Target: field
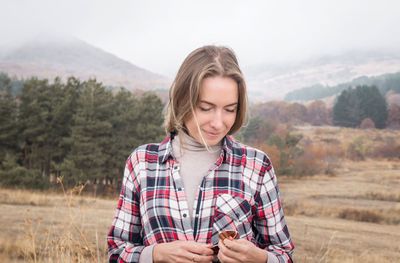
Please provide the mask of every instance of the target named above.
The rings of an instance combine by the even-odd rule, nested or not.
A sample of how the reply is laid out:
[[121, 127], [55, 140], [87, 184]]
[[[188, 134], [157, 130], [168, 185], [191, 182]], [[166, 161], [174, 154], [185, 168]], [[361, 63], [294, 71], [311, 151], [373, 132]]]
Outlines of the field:
[[[342, 159], [335, 164], [334, 173], [299, 177], [278, 176], [287, 221], [296, 247], [295, 262], [398, 262], [400, 257], [400, 159], [368, 158], [357, 161]], [[5, 262], [106, 262], [106, 242], [105, 237], [111, 222], [116, 204], [116, 199], [102, 199], [78, 195], [79, 189], [72, 193], [35, 192], [23, 190], [0, 189], [0, 258]], [[351, 142], [355, 135], [347, 134], [355, 130], [340, 130], [307, 128], [299, 130], [307, 138], [317, 141], [331, 143], [325, 136], [331, 136], [335, 146], [344, 148], [342, 144]], [[387, 137], [400, 138], [400, 132], [380, 131], [357, 131], [357, 135], [364, 136], [366, 141], [370, 138], [378, 137], [384, 142]]]

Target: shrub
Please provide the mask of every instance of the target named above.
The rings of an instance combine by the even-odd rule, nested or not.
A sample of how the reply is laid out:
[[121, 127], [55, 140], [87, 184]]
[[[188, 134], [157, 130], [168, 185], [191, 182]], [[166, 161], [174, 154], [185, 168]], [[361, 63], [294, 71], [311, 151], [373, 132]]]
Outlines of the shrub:
[[394, 139], [390, 138], [386, 139], [384, 143], [379, 145], [373, 149], [369, 155], [370, 156], [376, 158], [386, 158], [393, 159], [400, 158], [400, 144], [397, 143]]
[[292, 172], [296, 175], [313, 175], [323, 171], [324, 162], [325, 154], [320, 147], [316, 147], [312, 146], [311, 147], [307, 147], [307, 148], [303, 153], [302, 155], [295, 159], [293, 163]]
[[366, 150], [366, 146], [362, 137], [358, 137], [352, 141], [347, 148], [347, 157], [352, 160], [357, 161], [361, 161], [365, 159]]
[[370, 118], [367, 118], [363, 119], [360, 125], [360, 128], [363, 129], [373, 129], [375, 128], [375, 124], [373, 120]]
[[7, 187], [19, 187], [28, 188], [41, 189], [45, 189], [49, 187], [49, 183], [47, 178], [42, 177], [39, 170], [29, 170], [21, 166], [17, 166], [9, 170], [3, 171], [0, 172], [0, 184]]
[[338, 217], [344, 219], [358, 221], [366, 222], [379, 223], [383, 221], [383, 219], [381, 215], [376, 212], [368, 210], [360, 210], [347, 208], [343, 210], [339, 213]]

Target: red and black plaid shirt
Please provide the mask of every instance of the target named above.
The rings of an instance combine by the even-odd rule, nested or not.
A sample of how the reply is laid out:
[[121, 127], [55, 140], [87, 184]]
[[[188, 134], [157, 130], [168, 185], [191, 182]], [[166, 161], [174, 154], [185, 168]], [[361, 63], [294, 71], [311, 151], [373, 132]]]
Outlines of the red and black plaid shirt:
[[234, 141], [232, 137], [226, 135], [221, 153], [215, 164], [211, 167], [199, 186], [193, 210], [194, 217], [190, 220], [187, 202], [179, 169], [179, 164], [173, 156], [171, 137], [167, 137], [161, 144], [149, 144], [138, 147], [127, 160], [118, 205], [112, 225], [108, 235], [109, 262], [138, 262], [140, 254], [144, 247], [154, 244], [179, 240], [218, 244], [218, 232], [224, 229], [238, 231], [239, 238], [244, 238], [276, 255], [280, 262], [292, 262], [291, 255], [294, 248], [284, 217], [275, 174], [269, 158], [262, 152]]

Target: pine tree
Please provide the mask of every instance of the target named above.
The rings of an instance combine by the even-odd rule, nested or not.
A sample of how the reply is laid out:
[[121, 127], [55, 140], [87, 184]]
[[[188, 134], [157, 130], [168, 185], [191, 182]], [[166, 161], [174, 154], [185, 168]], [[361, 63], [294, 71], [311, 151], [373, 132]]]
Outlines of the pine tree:
[[163, 121], [163, 115], [162, 113], [163, 109], [163, 105], [161, 100], [158, 96], [153, 93], [145, 93], [140, 100], [138, 109], [140, 118], [136, 126], [136, 133], [139, 144], [142, 144], [152, 142], [159, 142], [164, 136], [164, 131], [162, 127]]
[[90, 80], [82, 83], [83, 89], [78, 101], [76, 113], [73, 120], [72, 133], [70, 141], [71, 143], [71, 150], [64, 162], [62, 168], [66, 174], [65, 183], [69, 185], [74, 185], [78, 183], [84, 183], [88, 180], [95, 183], [102, 179], [107, 173], [107, 169], [105, 164], [109, 158], [112, 158], [110, 150], [112, 142], [111, 138], [112, 134], [111, 114], [112, 96], [111, 92], [105, 90], [101, 83], [96, 82], [96, 80]]
[[387, 104], [385, 99], [383, 96], [375, 86], [359, 86], [353, 89], [344, 90], [338, 97], [333, 109], [333, 121], [334, 125], [349, 127], [359, 127], [362, 121], [367, 118], [371, 118], [377, 128], [385, 128], [386, 122], [388, 115]]
[[45, 160], [43, 160], [46, 142], [49, 135], [48, 130], [48, 122], [50, 119], [50, 103], [51, 94], [49, 94], [48, 83], [48, 79], [40, 80], [36, 78], [32, 78], [26, 81], [25, 80], [20, 99], [19, 114], [19, 126], [20, 132], [23, 164], [28, 169], [40, 169], [43, 173]]
[[384, 97], [380, 92], [376, 86], [360, 86], [356, 88], [356, 92], [361, 102], [360, 101], [361, 122], [363, 119], [370, 118], [375, 124], [376, 128], [381, 128], [379, 129], [385, 128], [388, 115], [388, 110], [386, 101]]
[[0, 168], [7, 154], [14, 156], [18, 150], [17, 145], [17, 106], [16, 101], [12, 94], [11, 84], [11, 80], [6, 74], [2, 73], [0, 75]]
[[112, 108], [113, 113], [111, 118], [112, 132], [110, 154], [112, 157], [107, 160], [106, 165], [108, 171], [105, 176], [108, 183], [114, 182], [120, 178], [122, 174], [125, 165], [125, 161], [134, 148], [136, 148], [139, 144], [136, 128], [140, 120], [139, 100], [134, 97], [131, 92], [122, 89], [113, 97]]
[[350, 89], [348, 90], [344, 90], [339, 96], [333, 108], [333, 124], [338, 126], [349, 127], [355, 127], [358, 125], [360, 117], [359, 106], [359, 102], [354, 92]]

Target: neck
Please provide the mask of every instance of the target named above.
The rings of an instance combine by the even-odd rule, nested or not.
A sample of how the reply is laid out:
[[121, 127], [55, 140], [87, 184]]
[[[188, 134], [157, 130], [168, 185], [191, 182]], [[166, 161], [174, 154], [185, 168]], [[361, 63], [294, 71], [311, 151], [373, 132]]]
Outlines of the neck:
[[206, 146], [195, 139], [185, 132], [184, 133], [183, 131], [178, 134], [178, 138], [180, 143], [180, 146], [182, 150], [195, 151], [207, 151], [212, 152], [219, 151], [221, 148], [221, 143], [222, 141], [215, 145], [211, 146]]

